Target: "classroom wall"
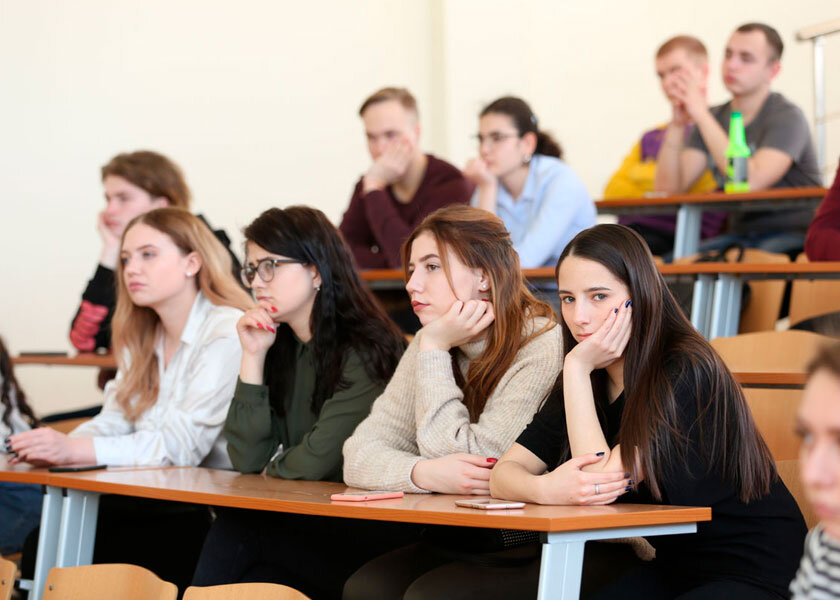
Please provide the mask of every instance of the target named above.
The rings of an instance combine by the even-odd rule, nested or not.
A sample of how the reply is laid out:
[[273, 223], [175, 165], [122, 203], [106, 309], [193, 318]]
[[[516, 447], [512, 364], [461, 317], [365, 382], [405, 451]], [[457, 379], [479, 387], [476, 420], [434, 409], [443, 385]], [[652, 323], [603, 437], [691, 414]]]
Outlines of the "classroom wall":
[[[555, 133], [593, 196], [599, 196], [607, 177], [641, 131], [669, 116], [652, 68], [652, 56], [659, 42], [678, 31], [696, 34], [708, 43], [713, 65], [711, 98], [724, 100], [718, 67], [725, 41], [735, 24], [759, 18], [778, 27], [787, 45], [783, 71], [776, 88], [801, 105], [810, 119], [813, 112], [810, 45], [793, 41], [796, 29], [840, 16], [834, 0], [780, 2], [708, 0], [695, 10], [665, 0], [588, 2], [461, 0], [279, 2], [254, 0], [238, 3], [193, 0], [132, 2], [36, 0], [0, 0], [0, 179], [3, 209], [0, 219], [0, 331], [13, 351], [70, 349], [66, 331], [82, 290], [94, 269], [100, 243], [93, 223], [103, 204], [98, 168], [117, 152], [149, 147], [170, 155], [184, 168], [195, 196], [195, 208], [240, 243], [239, 229], [266, 207], [306, 203], [321, 208], [338, 223], [355, 180], [369, 163], [356, 108], [369, 92], [387, 83], [410, 87], [420, 102], [426, 148], [461, 165], [475, 150], [476, 114], [484, 103], [511, 92], [530, 100], [543, 126]], [[93, 369], [19, 367], [18, 376], [37, 410], [43, 413], [96, 403]], [[827, 71], [840, 74], [840, 38], [829, 42]], [[840, 111], [840, 76], [829, 82], [830, 107]], [[840, 152], [840, 129], [832, 124], [831, 166]]]

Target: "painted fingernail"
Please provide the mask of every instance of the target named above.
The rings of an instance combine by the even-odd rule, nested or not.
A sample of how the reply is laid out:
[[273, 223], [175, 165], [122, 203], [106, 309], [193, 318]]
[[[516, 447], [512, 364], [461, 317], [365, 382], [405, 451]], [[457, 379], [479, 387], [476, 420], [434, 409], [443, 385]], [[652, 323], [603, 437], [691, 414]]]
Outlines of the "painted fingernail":
[[627, 300], [625, 304], [625, 308], [630, 306], [631, 305], [631, 301], [629, 300]]
[[595, 455], [599, 457], [604, 456], [605, 452], [602, 451], [602, 452], [595, 453], [597, 454]]
[[272, 327], [268, 326], [270, 327], [267, 327], [268, 331], [273, 332], [271, 333], [276, 333], [276, 329]]
[[277, 311], [278, 313], [278, 309], [276, 307], [272, 306], [271, 305], [271, 310], [276, 313]]
[[494, 464], [498, 462], [498, 459], [496, 458], [489, 457], [486, 459], [488, 463]]
[[10, 442], [10, 437], [6, 437], [5, 439], [4, 437], [4, 444], [7, 444], [7, 446]]
[[625, 488], [625, 492], [627, 492], [631, 491], [631, 487], [629, 486]]
[[615, 308], [614, 311], [614, 313], [617, 313], [618, 312], [618, 308]]

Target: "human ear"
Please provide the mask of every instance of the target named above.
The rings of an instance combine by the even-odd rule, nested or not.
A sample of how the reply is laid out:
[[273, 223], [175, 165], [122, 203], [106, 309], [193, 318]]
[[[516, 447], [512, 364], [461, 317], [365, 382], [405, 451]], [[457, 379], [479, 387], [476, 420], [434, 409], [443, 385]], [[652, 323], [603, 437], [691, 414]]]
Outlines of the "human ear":
[[322, 279], [320, 274], [318, 270], [313, 264], [307, 267], [310, 272], [313, 282], [313, 289], [320, 289], [322, 283]]
[[187, 277], [191, 277], [196, 276], [202, 266], [202, 261], [200, 255], [194, 251], [186, 256], [185, 274]]
[[520, 149], [524, 155], [531, 156], [535, 153], [537, 145], [537, 135], [533, 132], [528, 132], [521, 137], [520, 144]]

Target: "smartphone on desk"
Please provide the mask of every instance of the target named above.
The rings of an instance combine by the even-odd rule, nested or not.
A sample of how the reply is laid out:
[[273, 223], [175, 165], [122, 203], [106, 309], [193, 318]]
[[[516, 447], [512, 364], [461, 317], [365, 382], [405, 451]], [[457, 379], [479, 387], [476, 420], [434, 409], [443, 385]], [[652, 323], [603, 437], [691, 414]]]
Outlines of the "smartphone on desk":
[[456, 500], [455, 503], [458, 506], [483, 510], [506, 509], [511, 509], [524, 508], [525, 504], [524, 502], [509, 501], [490, 498], [481, 498], [483, 499], [469, 500]]
[[404, 496], [404, 492], [397, 492], [381, 490], [374, 490], [376, 491], [352, 492], [340, 493], [332, 494], [330, 498], [335, 501], [366, 501], [386, 499], [400, 498]]
[[48, 471], [54, 473], [66, 473], [81, 472], [106, 469], [107, 465], [102, 464], [98, 465], [79, 465], [55, 466], [49, 467]]

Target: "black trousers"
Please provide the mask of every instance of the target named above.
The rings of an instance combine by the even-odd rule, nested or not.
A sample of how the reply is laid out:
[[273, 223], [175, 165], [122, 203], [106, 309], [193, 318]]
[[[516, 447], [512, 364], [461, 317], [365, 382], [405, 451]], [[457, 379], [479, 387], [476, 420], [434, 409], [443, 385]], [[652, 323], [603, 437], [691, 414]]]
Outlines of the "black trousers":
[[376, 556], [416, 541], [423, 526], [409, 524], [220, 508], [216, 508], [217, 516], [206, 539], [193, 579], [193, 585], [202, 586], [249, 582], [263, 582], [284, 584], [299, 590], [314, 599], [340, 599], [345, 580], [363, 564]]

